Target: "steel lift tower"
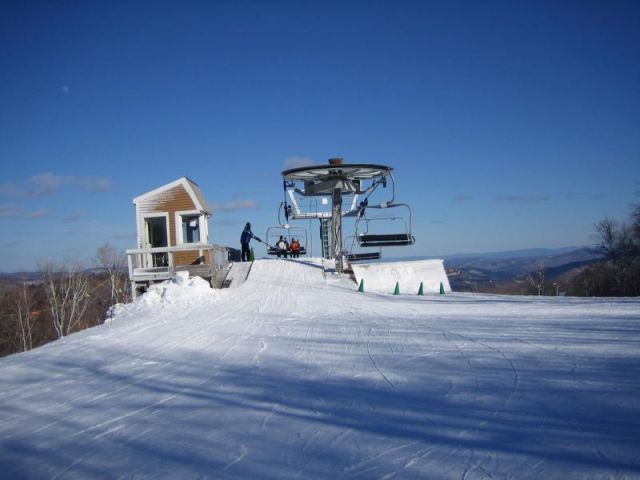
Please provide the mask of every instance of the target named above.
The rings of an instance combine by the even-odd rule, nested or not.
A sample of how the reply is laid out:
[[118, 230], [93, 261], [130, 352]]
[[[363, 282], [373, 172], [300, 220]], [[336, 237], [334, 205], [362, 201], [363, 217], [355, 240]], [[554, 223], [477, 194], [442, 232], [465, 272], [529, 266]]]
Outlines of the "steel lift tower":
[[[329, 164], [288, 169], [282, 172], [285, 191], [288, 198], [284, 203], [286, 219], [331, 219], [331, 245], [336, 271], [342, 274], [344, 267], [344, 254], [342, 244], [342, 217], [356, 216], [361, 215], [366, 207], [366, 197], [381, 184], [385, 186], [387, 177], [391, 175], [392, 168], [384, 165], [368, 164], [344, 164], [342, 158], [334, 158], [329, 160]], [[311, 211], [302, 211], [296, 196], [307, 197], [331, 197], [331, 212]], [[351, 198], [350, 206], [343, 211], [343, 200]], [[365, 200], [359, 203], [359, 196], [365, 196]]]

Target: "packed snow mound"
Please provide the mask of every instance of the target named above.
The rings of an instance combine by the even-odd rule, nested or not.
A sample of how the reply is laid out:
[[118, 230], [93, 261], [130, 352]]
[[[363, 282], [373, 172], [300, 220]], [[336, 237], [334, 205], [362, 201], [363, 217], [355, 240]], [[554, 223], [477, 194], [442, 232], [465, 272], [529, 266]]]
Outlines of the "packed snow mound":
[[197, 306], [211, 301], [220, 293], [212, 288], [208, 282], [199, 277], [189, 277], [188, 272], [178, 272], [174, 278], [163, 282], [151, 285], [147, 291], [130, 304], [115, 306], [113, 313], [114, 318], [134, 316], [143, 312], [152, 312], [167, 308], [171, 309]]
[[390, 262], [370, 264], [354, 264], [352, 267], [358, 283], [363, 279], [365, 291], [384, 293], [393, 293], [397, 282], [402, 293], [417, 293], [422, 282], [425, 293], [439, 293], [441, 282], [445, 292], [452, 292], [443, 264], [443, 260], [435, 259], [405, 262]]

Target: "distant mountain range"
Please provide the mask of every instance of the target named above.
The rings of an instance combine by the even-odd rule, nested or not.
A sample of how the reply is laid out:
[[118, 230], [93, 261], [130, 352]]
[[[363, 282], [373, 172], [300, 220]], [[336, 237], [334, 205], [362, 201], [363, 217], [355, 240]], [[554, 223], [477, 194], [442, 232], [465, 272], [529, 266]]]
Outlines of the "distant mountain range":
[[22, 282], [25, 281], [29, 282], [41, 280], [42, 278], [42, 272], [16, 272], [8, 273], [0, 272], [0, 280], [11, 281], [18, 281]]
[[598, 246], [571, 246], [570, 247], [552, 248], [540, 248], [513, 250], [482, 253], [477, 253], [455, 254], [445, 256], [445, 259], [472, 258], [491, 258], [495, 259], [504, 258], [518, 258], [541, 257], [554, 257], [577, 252], [594, 251], [600, 250]]
[[427, 259], [432, 259], [436, 258], [450, 261], [462, 259], [502, 259], [524, 258], [537, 257], [551, 257], [578, 252], [590, 251], [595, 252], [600, 248], [596, 246], [569, 246], [571, 247], [551, 248], [539, 248], [501, 251], [477, 253], [467, 253], [453, 254], [434, 256], [418, 256], [389, 258], [388, 261], [416, 260]]
[[[575, 275], [588, 265], [603, 260], [603, 254], [600, 248], [592, 246], [572, 247], [549, 249], [543, 248], [471, 254], [458, 254], [437, 257], [445, 259], [445, 266], [448, 272], [451, 285], [454, 290], [468, 290], [471, 285], [477, 286], [487, 284], [505, 283], [524, 279], [528, 274], [537, 271], [541, 264], [544, 269], [546, 278], [551, 281], [565, 280]], [[401, 259], [386, 259], [390, 261], [427, 259], [436, 257], [406, 257]]]

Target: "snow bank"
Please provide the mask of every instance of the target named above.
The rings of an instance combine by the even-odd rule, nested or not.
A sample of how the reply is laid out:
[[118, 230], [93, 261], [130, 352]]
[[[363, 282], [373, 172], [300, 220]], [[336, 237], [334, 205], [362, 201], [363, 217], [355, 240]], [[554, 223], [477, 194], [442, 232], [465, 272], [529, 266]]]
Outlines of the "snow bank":
[[178, 272], [173, 279], [151, 285], [145, 293], [129, 304], [119, 304], [114, 309], [114, 319], [138, 315], [144, 312], [152, 313], [164, 309], [195, 307], [209, 301], [220, 293], [212, 288], [208, 282], [199, 277], [189, 277], [189, 272]]
[[452, 291], [443, 264], [443, 260], [436, 259], [434, 260], [426, 260], [406, 262], [398, 262], [352, 265], [358, 284], [364, 279], [364, 291], [383, 293], [393, 293], [397, 281], [398, 281], [401, 293], [417, 293], [422, 281], [425, 293], [439, 293], [441, 282], [446, 292]]

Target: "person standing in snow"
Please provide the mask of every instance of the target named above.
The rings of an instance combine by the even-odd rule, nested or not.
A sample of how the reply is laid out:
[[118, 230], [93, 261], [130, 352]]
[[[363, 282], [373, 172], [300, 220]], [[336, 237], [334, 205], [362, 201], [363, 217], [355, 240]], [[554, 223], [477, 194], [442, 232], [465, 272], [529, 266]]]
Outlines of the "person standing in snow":
[[240, 241], [241, 243], [241, 258], [242, 262], [248, 261], [250, 252], [249, 243], [252, 238], [254, 238], [254, 235], [251, 230], [251, 223], [247, 222], [242, 232]]

